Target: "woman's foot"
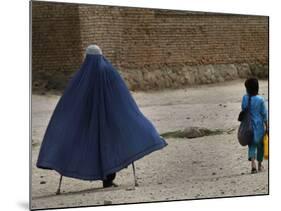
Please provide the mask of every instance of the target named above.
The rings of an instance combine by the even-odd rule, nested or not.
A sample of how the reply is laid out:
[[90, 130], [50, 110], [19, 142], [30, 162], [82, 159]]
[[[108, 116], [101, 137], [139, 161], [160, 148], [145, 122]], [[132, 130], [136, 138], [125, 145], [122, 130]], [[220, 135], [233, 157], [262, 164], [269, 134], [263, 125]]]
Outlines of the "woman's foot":
[[103, 180], [103, 188], [116, 187], [117, 187], [119, 186], [115, 183], [111, 181], [109, 182], [104, 182]]
[[107, 176], [105, 180], [103, 180], [103, 188], [114, 187], [115, 187], [119, 186], [112, 181], [115, 179], [116, 175], [116, 173], [114, 173], [107, 175]]

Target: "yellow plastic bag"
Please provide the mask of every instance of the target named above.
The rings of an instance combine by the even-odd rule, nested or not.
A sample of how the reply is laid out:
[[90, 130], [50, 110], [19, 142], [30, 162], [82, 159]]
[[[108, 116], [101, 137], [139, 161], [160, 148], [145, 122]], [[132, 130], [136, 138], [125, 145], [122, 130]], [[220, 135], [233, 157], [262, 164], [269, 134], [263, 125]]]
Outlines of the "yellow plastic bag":
[[269, 145], [268, 140], [268, 136], [267, 132], [264, 136], [263, 140], [264, 150], [264, 159], [268, 160], [269, 152]]

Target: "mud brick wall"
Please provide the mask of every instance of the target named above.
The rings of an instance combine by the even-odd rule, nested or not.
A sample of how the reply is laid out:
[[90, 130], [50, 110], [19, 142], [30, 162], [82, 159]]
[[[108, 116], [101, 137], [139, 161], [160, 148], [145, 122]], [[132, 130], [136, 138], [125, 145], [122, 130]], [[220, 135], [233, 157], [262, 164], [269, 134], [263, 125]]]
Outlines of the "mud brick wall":
[[196, 13], [180, 11], [161, 10], [133, 9], [121, 10], [123, 18], [123, 31], [121, 48], [120, 53], [121, 65], [124, 77], [128, 82], [131, 89], [142, 89], [147, 90], [153, 88], [178, 88], [185, 85], [212, 83], [235, 79], [240, 77], [257, 76], [265, 79], [268, 75], [268, 18], [259, 16], [250, 16], [223, 14], [203, 13]]
[[62, 89], [65, 87], [66, 81], [80, 66], [82, 58], [80, 51], [81, 47], [80, 36], [80, 32], [79, 9], [77, 5], [71, 4], [54, 4], [37, 2], [33, 2], [32, 5], [32, 77], [33, 87], [51, 89], [49, 88], [58, 89]]
[[267, 19], [263, 17], [213, 14], [192, 14], [174, 11], [156, 11], [147, 12], [144, 16], [144, 11], [140, 10], [133, 11], [127, 10], [126, 14], [122, 44], [125, 45], [123, 54], [127, 59], [125, 65], [129, 67], [133, 66], [137, 67], [147, 64], [151, 65], [163, 63], [170, 64], [177, 64], [182, 63], [191, 65], [200, 64], [211, 64], [240, 63], [244, 62], [251, 63], [267, 63], [267, 27], [266, 29]]
[[83, 60], [85, 48], [92, 43], [98, 44], [102, 49], [104, 54], [120, 71], [130, 89], [135, 90], [146, 90], [164, 88], [178, 88], [183, 86], [195, 84], [212, 83], [239, 78], [244, 78], [251, 75], [262, 77], [268, 77], [268, 17], [181, 11], [118, 7], [93, 5], [33, 2], [32, 8], [33, 40], [32, 48], [33, 88], [62, 89], [72, 75], [79, 67]]
[[79, 5], [80, 30], [81, 48], [81, 54], [85, 55], [84, 54], [85, 50], [89, 44], [94, 43], [98, 44], [101, 48], [105, 56], [112, 62], [117, 66], [121, 60], [121, 56], [120, 52], [121, 48], [121, 41], [123, 34], [123, 19], [120, 14], [120, 8], [118, 7], [93, 6], [89, 5]]

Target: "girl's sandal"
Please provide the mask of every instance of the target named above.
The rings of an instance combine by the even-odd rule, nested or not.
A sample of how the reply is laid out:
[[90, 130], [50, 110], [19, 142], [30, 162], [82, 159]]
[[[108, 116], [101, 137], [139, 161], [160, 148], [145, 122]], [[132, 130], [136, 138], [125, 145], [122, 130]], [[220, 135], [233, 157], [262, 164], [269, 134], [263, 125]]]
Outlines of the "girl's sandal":
[[264, 165], [263, 167], [262, 165], [258, 167], [258, 171], [260, 172], [264, 172], [265, 170]]
[[251, 173], [252, 174], [253, 174], [257, 173], [257, 169], [256, 168], [252, 168]]

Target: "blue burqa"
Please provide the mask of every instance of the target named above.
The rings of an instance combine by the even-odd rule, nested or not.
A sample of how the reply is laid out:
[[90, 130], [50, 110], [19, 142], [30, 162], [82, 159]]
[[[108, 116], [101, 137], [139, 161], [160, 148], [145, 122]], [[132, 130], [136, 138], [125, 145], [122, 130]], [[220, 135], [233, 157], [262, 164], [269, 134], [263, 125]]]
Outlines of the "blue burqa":
[[141, 112], [136, 104], [123, 80], [117, 71], [103, 55], [95, 55], [87, 54], [81, 69], [77, 72], [69, 83], [62, 96], [58, 102], [47, 127], [41, 146], [37, 163], [37, 167], [45, 169], [51, 169], [55, 170], [64, 176], [87, 180], [102, 180], [106, 178], [106, 175], [116, 172], [126, 167], [133, 162], [154, 151], [162, 148], [168, 144], [160, 137], [152, 124]]

